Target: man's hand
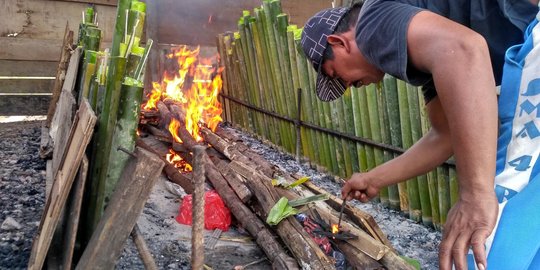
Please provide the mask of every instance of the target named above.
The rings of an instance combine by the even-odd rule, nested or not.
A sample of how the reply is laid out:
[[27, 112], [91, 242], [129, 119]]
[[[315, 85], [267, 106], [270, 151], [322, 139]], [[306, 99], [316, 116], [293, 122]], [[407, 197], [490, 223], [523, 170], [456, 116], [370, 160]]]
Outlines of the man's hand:
[[441, 270], [448, 270], [452, 269], [452, 262], [455, 266], [456, 270], [467, 269], [467, 262], [466, 258], [469, 248], [472, 247], [473, 253], [479, 270], [486, 269], [487, 263], [485, 245], [485, 240], [491, 233], [495, 225], [498, 212], [498, 202], [494, 192], [488, 192], [483, 194], [475, 194], [468, 198], [462, 195], [461, 197], [448, 213], [447, 220], [444, 227], [443, 239], [440, 245], [439, 261]]
[[[350, 179], [345, 184], [342, 189], [342, 195], [344, 199], [349, 199], [354, 198], [362, 202], [367, 202], [378, 194], [380, 188], [377, 184], [377, 180], [369, 175], [369, 173], [354, 173]], [[348, 195], [348, 198], [344, 197]]]

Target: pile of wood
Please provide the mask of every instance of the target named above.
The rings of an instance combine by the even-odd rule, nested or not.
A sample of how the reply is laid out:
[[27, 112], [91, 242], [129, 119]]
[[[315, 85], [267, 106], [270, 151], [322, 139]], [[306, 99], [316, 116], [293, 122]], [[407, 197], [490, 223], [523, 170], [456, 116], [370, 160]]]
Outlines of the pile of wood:
[[[159, 111], [143, 111], [142, 130], [152, 134], [138, 141], [138, 146], [164, 156], [165, 152], [159, 149], [172, 148], [195, 167], [203, 166], [206, 178], [218, 192], [241, 226], [247, 230], [266, 254], [276, 269], [295, 269], [299, 268], [322, 269], [334, 269], [334, 260], [323, 252], [294, 216], [284, 219], [276, 226], [269, 226], [265, 222], [270, 210], [282, 196], [293, 200], [327, 192], [308, 181], [301, 186], [291, 189], [287, 189], [272, 185], [272, 179], [279, 177], [285, 179], [291, 183], [301, 177], [281, 170], [251, 150], [230, 132], [220, 128], [215, 133], [205, 127], [200, 129], [205, 142], [197, 143], [185, 128], [181, 126], [177, 131], [182, 143], [175, 142], [167, 129], [172, 118], [183, 123], [184, 116], [178, 106], [171, 102], [160, 101], [157, 105]], [[341, 224], [341, 228], [359, 237], [351, 240], [332, 240], [333, 245], [345, 255], [347, 261], [358, 269], [413, 269], [403, 259], [398, 256], [385, 236], [370, 215], [347, 205], [344, 210], [344, 220]], [[314, 209], [324, 220], [331, 224], [337, 223], [342, 200], [330, 194], [330, 200], [314, 202], [304, 212], [310, 216]], [[166, 165], [164, 171], [171, 181], [181, 185], [189, 193], [193, 192], [194, 188], [188, 179]], [[198, 146], [208, 145], [212, 146], [204, 150], [198, 164], [194, 164], [192, 154]], [[277, 241], [278, 236], [282, 241]], [[281, 242], [287, 247], [282, 247]]]

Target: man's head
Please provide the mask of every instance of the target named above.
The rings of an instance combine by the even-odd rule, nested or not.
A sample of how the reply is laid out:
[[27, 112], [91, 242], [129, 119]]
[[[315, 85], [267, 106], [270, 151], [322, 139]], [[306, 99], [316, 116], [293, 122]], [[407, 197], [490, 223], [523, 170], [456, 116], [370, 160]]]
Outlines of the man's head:
[[356, 4], [349, 8], [333, 8], [324, 10], [319, 12], [309, 19], [304, 28], [301, 41], [304, 52], [311, 62], [313, 66], [318, 73], [317, 80], [317, 96], [324, 101], [330, 101], [338, 98], [344, 93], [347, 87], [351, 85], [358, 86], [379, 81], [384, 74], [367, 62], [360, 52], [356, 44], [355, 35], [355, 29], [362, 4]]

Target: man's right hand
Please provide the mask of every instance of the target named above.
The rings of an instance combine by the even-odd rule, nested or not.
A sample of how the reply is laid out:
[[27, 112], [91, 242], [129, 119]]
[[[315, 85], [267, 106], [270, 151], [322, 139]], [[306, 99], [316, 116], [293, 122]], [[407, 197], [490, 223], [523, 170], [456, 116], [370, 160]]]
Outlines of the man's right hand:
[[349, 199], [353, 198], [365, 203], [374, 197], [378, 195], [380, 187], [377, 184], [378, 181], [375, 178], [371, 177], [369, 173], [354, 173], [350, 179], [345, 184], [342, 189], [342, 195], [344, 199]]

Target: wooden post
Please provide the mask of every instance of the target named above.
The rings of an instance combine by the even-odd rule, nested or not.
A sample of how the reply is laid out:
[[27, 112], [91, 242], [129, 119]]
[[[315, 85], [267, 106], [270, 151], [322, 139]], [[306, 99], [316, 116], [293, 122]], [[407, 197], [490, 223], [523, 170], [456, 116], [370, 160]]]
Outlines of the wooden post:
[[204, 215], [205, 193], [204, 189], [205, 177], [205, 163], [203, 155], [206, 147], [197, 145], [193, 147], [194, 155], [194, 170], [192, 182], [194, 189], [193, 195], [192, 218], [192, 237], [191, 241], [192, 245], [192, 252], [191, 261], [192, 269], [198, 270], [203, 269], [204, 259], [204, 240], [203, 236], [204, 230]]
[[139, 227], [136, 223], [131, 233], [131, 235], [136, 246], [139, 252], [140, 257], [143, 262], [144, 266], [146, 270], [156, 270], [158, 269], [154, 259], [148, 248], [144, 239], [141, 234]]
[[135, 225], [137, 220], [152, 189], [159, 176], [164, 164], [157, 156], [143, 149], [137, 147], [134, 154], [137, 158], [131, 158], [128, 162], [125, 168], [103, 216], [99, 222], [76, 268], [77, 269], [113, 269], [117, 258], [121, 254], [124, 245]]

